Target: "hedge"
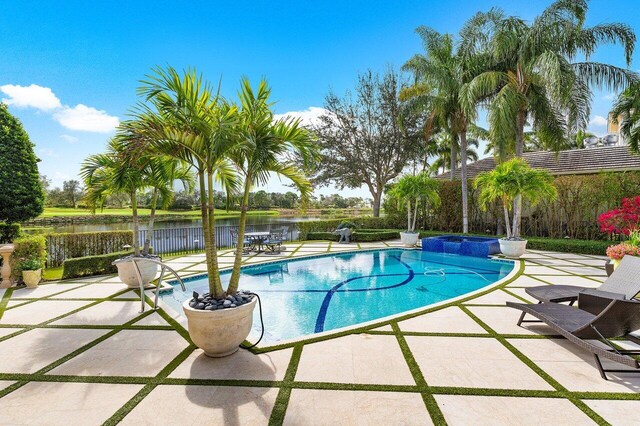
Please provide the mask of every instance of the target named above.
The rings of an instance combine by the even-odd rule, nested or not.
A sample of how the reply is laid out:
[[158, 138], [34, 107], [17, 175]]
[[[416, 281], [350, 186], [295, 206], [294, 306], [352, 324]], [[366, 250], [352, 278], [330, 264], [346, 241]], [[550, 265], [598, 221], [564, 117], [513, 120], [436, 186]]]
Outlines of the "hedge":
[[356, 224], [356, 231], [367, 229], [384, 229], [397, 228], [394, 226], [388, 226], [389, 220], [385, 217], [381, 217], [377, 218], [373, 217], [352, 217], [348, 218], [323, 220], [318, 220], [299, 222], [296, 225], [299, 232], [299, 239], [304, 240], [308, 239], [308, 234], [321, 232], [325, 233], [334, 231], [342, 222], [350, 222]]
[[599, 240], [587, 240], [565, 239], [537, 238], [528, 238], [527, 249], [551, 251], [564, 252], [579, 254], [606, 255], [606, 248], [613, 244], [615, 242]]
[[[399, 231], [397, 230], [360, 229], [356, 229], [354, 233], [351, 235], [350, 240], [356, 242], [367, 242], [391, 240], [399, 238]], [[339, 241], [340, 236], [335, 234], [332, 232], [308, 232], [306, 240], [322, 240]]]
[[133, 251], [121, 251], [108, 254], [90, 256], [68, 259], [63, 262], [63, 268], [62, 279], [67, 279], [90, 276], [117, 273], [117, 267], [111, 264], [112, 262], [120, 258], [133, 254]]
[[27, 235], [16, 238], [13, 242], [14, 246], [14, 251], [11, 258], [12, 275], [16, 278], [21, 277], [20, 261], [28, 259], [36, 259], [44, 264], [46, 257], [46, 241], [44, 237], [40, 235]]
[[21, 233], [21, 229], [20, 224], [16, 223], [10, 223], [0, 222], [0, 244], [4, 244], [13, 242]]
[[56, 267], [62, 265], [64, 261], [68, 259], [107, 254], [122, 251], [125, 245], [133, 245], [133, 231], [129, 230], [121, 230], [119, 231], [85, 232], [86, 233], [55, 233], [47, 235], [47, 247], [48, 251], [47, 264], [48, 267]]

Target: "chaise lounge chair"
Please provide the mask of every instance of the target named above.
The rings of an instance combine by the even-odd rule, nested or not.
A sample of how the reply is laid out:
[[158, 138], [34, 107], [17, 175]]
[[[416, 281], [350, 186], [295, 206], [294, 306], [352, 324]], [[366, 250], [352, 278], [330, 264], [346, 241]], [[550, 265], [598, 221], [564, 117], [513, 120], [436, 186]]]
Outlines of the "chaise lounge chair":
[[[530, 304], [507, 302], [507, 306], [521, 310], [522, 314], [518, 322], [519, 327], [523, 322], [542, 322], [546, 324], [559, 334], [580, 347], [589, 351], [593, 354], [596, 365], [603, 379], [607, 380], [606, 372], [640, 373], [640, 364], [638, 360], [630, 355], [640, 355], [640, 350], [622, 350], [609, 340], [613, 338], [623, 337], [635, 343], [640, 344], [640, 338], [629, 334], [634, 331], [640, 329], [640, 301], [602, 297], [597, 290], [588, 289], [578, 294], [578, 308], [558, 303], [550, 303]], [[600, 357], [614, 361], [635, 369], [605, 369], [600, 361]], [[527, 313], [539, 319], [537, 320], [523, 320]], [[604, 347], [586, 339], [596, 339], [607, 345]]]
[[[625, 256], [615, 270], [593, 294], [598, 294], [604, 297], [624, 299], [631, 299], [640, 292], [640, 257], [629, 256]], [[538, 300], [542, 302], [551, 302], [555, 303], [568, 302], [571, 306], [578, 298], [579, 293], [589, 288], [586, 287], [565, 285], [541, 285], [543, 286], [530, 287], [525, 289], [526, 293]]]

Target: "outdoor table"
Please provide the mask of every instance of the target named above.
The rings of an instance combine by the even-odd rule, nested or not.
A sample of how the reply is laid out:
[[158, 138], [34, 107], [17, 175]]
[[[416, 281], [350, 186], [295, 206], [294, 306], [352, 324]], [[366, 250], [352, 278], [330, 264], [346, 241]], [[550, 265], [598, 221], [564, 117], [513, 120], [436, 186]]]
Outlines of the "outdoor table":
[[252, 241], [256, 251], [259, 252], [263, 252], [262, 247], [265, 240], [270, 236], [270, 232], [248, 232], [244, 235]]

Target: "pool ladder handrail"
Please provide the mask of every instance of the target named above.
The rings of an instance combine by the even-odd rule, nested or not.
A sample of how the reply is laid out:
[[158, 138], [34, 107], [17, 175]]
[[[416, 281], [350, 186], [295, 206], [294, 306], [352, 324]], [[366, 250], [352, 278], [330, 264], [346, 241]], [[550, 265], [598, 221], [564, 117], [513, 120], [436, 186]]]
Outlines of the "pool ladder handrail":
[[124, 258], [115, 260], [112, 264], [115, 265], [119, 263], [133, 262], [134, 266], [134, 270], [138, 279], [140, 292], [141, 304], [141, 309], [138, 313], [142, 313], [145, 311], [144, 290], [145, 292], [144, 285], [138, 265], [139, 261], [154, 263], [161, 266], [161, 273], [157, 280], [153, 309], [157, 311], [157, 307], [159, 292], [161, 288], [165, 270], [168, 270], [178, 281], [183, 291], [187, 290], [182, 280], [175, 270], [174, 270], [166, 264], [158, 260], [150, 258], [143, 258], [133, 257], [131, 258]]

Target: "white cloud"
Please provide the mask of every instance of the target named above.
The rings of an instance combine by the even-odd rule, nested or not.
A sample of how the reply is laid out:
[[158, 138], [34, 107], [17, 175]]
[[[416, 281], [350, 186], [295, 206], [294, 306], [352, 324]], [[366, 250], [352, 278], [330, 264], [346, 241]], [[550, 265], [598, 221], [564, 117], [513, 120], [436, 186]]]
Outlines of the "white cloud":
[[28, 86], [12, 85], [9, 84], [0, 86], [0, 91], [10, 97], [2, 99], [2, 102], [8, 105], [12, 105], [17, 107], [26, 108], [30, 107], [45, 111], [59, 108], [63, 106], [60, 101], [50, 88], [44, 87], [38, 85], [32, 84]]
[[320, 116], [324, 115], [329, 113], [329, 111], [323, 108], [319, 107], [315, 107], [311, 106], [307, 110], [299, 111], [292, 111], [281, 114], [273, 115], [276, 120], [286, 117], [296, 118], [300, 119], [303, 125], [308, 126], [312, 126], [318, 124]]
[[[91, 132], [106, 133], [114, 131], [119, 123], [119, 118], [110, 115], [105, 111], [81, 104], [71, 107], [63, 104], [50, 88], [36, 85], [24, 86], [6, 84], [0, 87], [0, 91], [10, 97], [1, 100], [8, 105], [24, 108], [33, 108], [50, 113], [57, 122], [67, 129]], [[77, 142], [77, 138], [67, 135], [60, 136], [71, 143]]]
[[71, 135], [63, 134], [59, 136], [61, 137], [60, 138], [72, 144], [78, 142], [79, 140], [80, 139], [76, 137]]
[[59, 155], [54, 151], [50, 149], [46, 148], [42, 148], [37, 151], [39, 155], [51, 158], [59, 158]]
[[608, 119], [604, 117], [599, 115], [594, 115], [589, 122], [590, 127], [591, 126], [600, 127], [606, 127], [608, 123]]
[[602, 97], [604, 101], [605, 100], [610, 101], [615, 99], [617, 96], [617, 94], [615, 93], [611, 93], [607, 94]]
[[60, 123], [63, 127], [74, 130], [103, 133], [107, 133], [113, 131], [118, 126], [119, 122], [117, 117], [108, 115], [105, 110], [100, 110], [81, 104], [79, 104], [74, 107], [65, 107], [53, 114], [53, 118]]

